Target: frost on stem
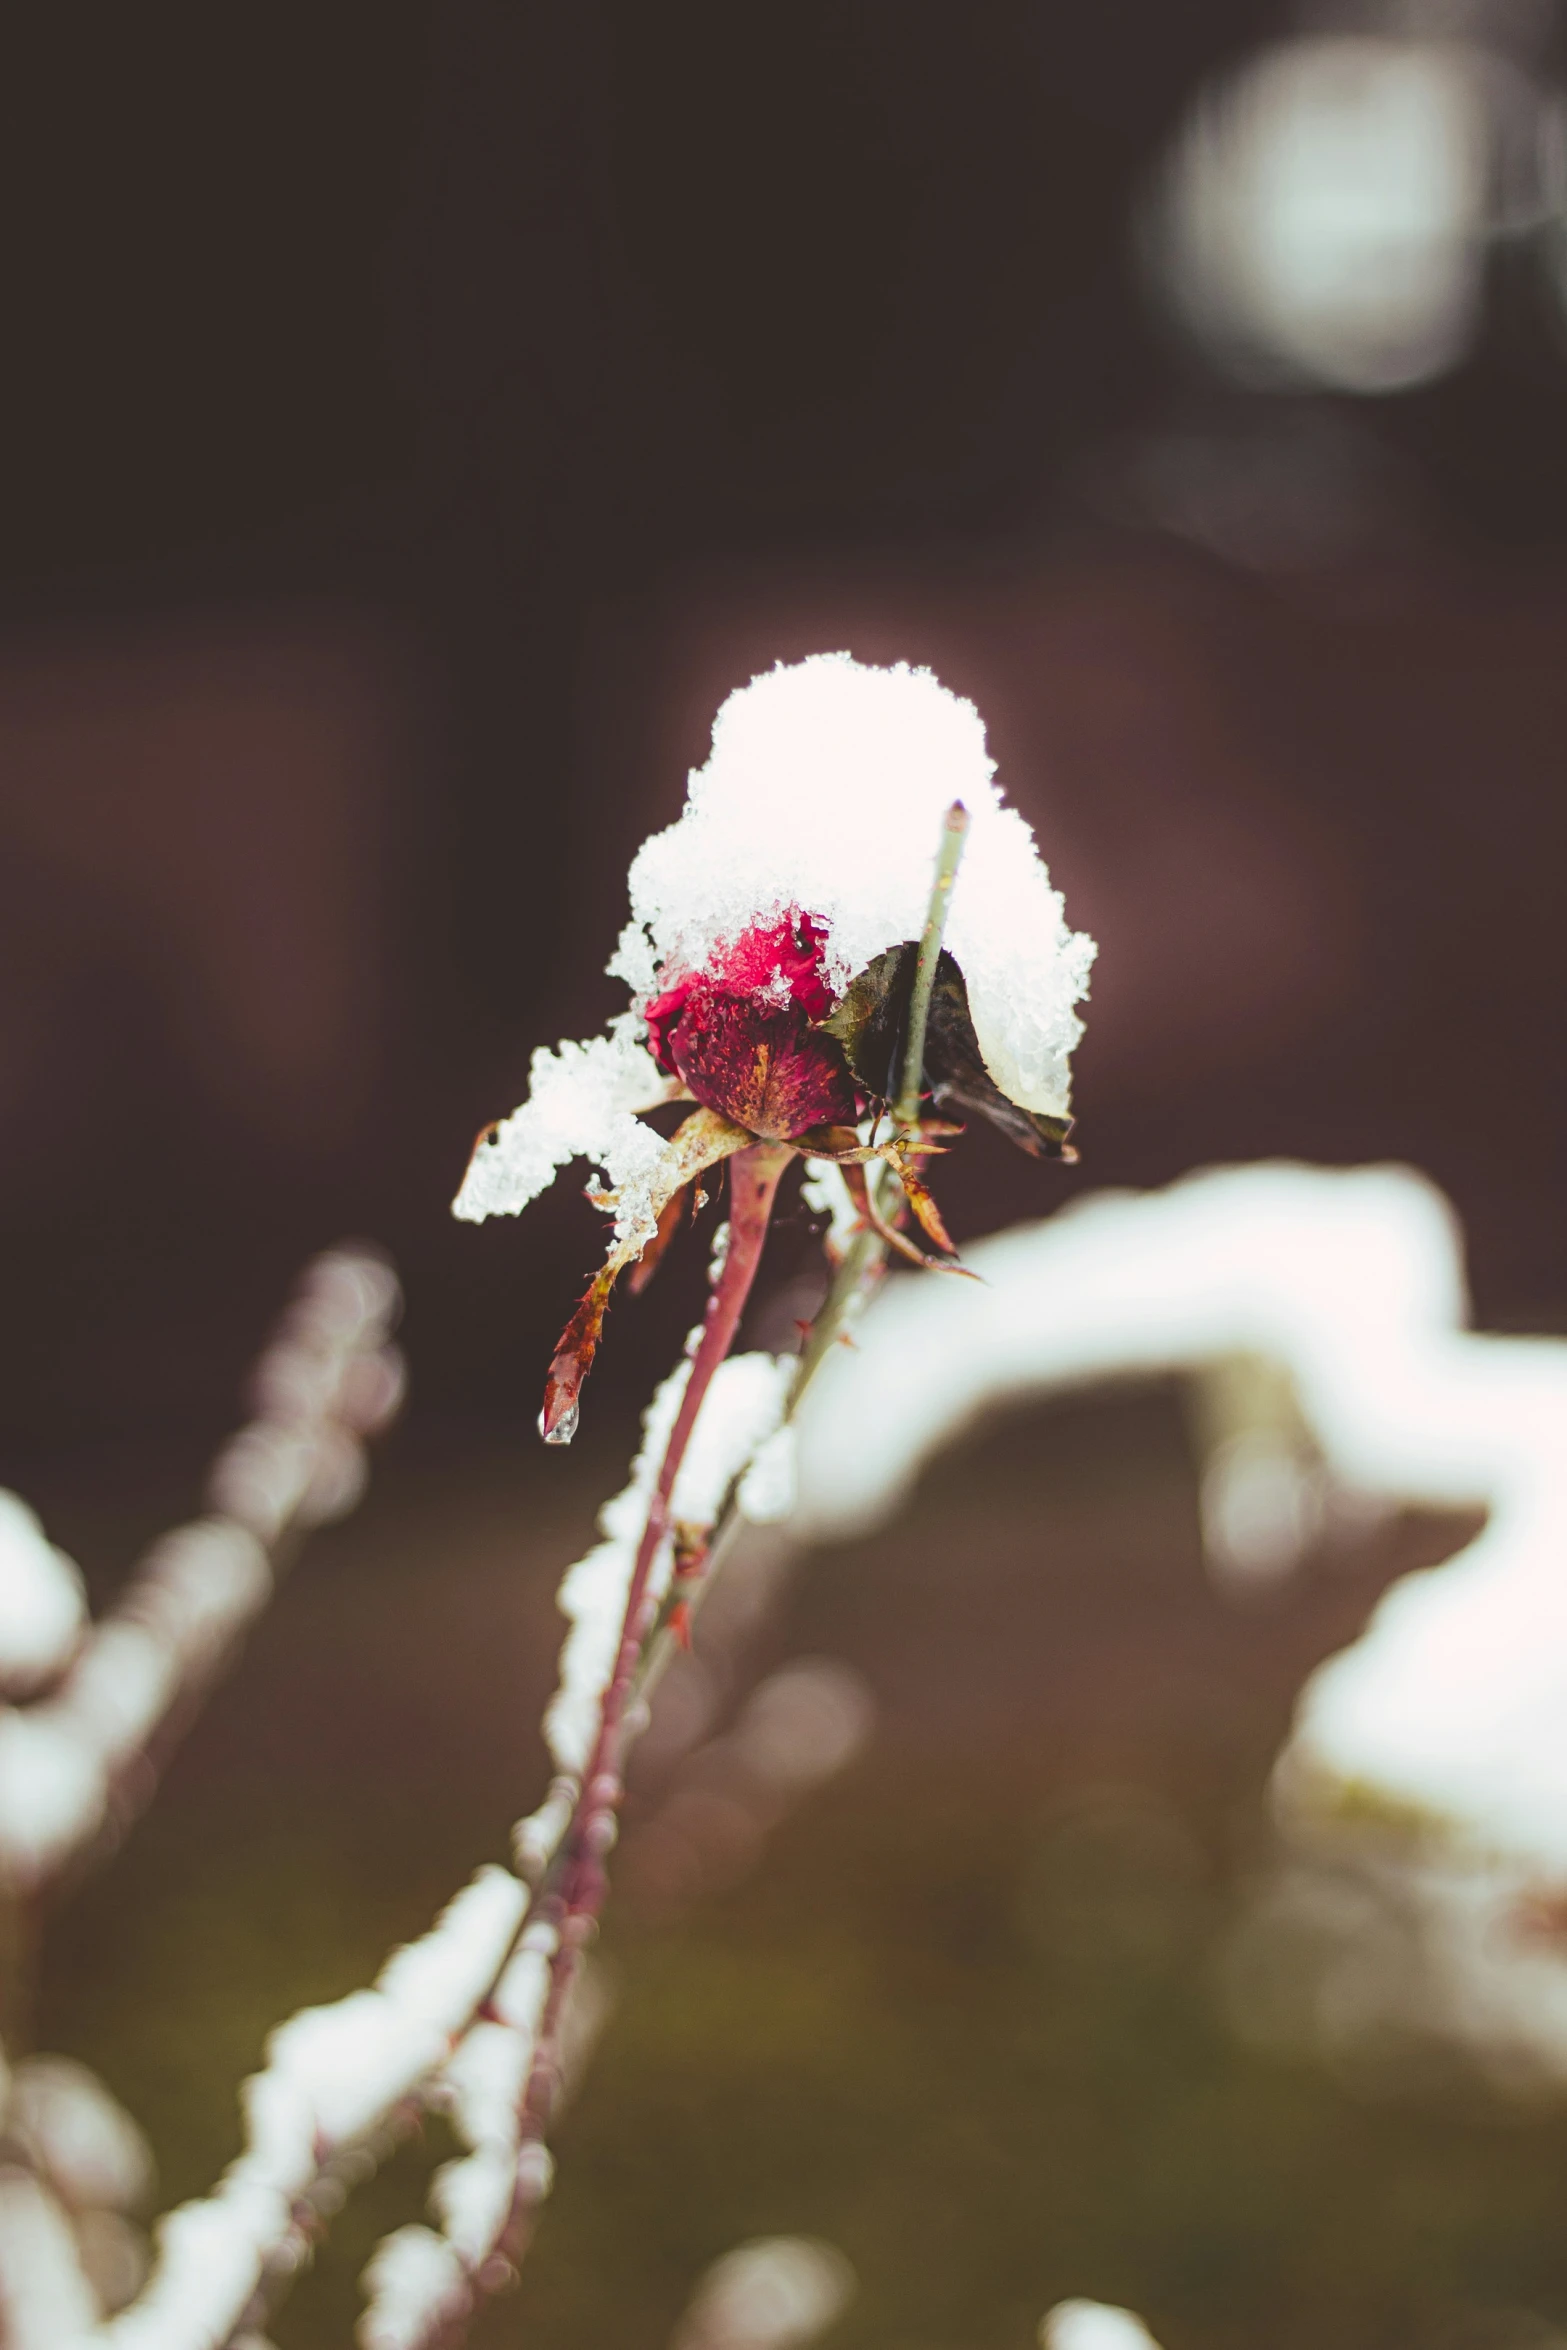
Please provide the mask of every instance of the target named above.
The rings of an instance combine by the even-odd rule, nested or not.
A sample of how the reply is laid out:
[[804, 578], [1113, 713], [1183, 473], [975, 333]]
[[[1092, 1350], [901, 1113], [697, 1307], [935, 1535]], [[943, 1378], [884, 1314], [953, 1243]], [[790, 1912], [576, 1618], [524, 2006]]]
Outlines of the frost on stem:
[[[860, 1223], [922, 1265], [951, 1259], [951, 1243], [921, 1175], [921, 1158], [957, 1127], [927, 1120], [984, 1115], [1036, 1155], [1059, 1155], [1069, 1127], [1069, 1064], [1094, 947], [1069, 931], [1026, 822], [1003, 804], [977, 712], [922, 669], [868, 667], [835, 653], [767, 672], [726, 701], [679, 820], [644, 844], [630, 871], [631, 917], [608, 968], [633, 994], [604, 1037], [535, 1054], [529, 1100], [481, 1137], [454, 1207], [468, 1221], [521, 1210], [574, 1157], [597, 1170], [590, 1196], [615, 1219], [615, 1242], [556, 1349], [540, 1424], [547, 1442], [569, 1441], [614, 1282], [638, 1258], [647, 1272], [679, 1223], [679, 1204], [694, 1177], [723, 1154], [704, 1118], [747, 1140], [805, 1147], [846, 1165]], [[700, 1105], [669, 1146], [642, 1122], [641, 1112], [675, 1099]], [[932, 1258], [895, 1229], [906, 1204], [936, 1248]], [[865, 1161], [888, 1160], [900, 1186], [866, 1180]], [[893, 1134], [855, 1127], [892, 1114]]]
[[1124, 2307], [1077, 2299], [1059, 2303], [1041, 2322], [1038, 2338], [1041, 2350], [1158, 2350], [1158, 2344], [1141, 2320]]
[[[382, 2246], [366, 2275], [365, 2350], [443, 2342], [481, 2297], [506, 2280], [517, 2228], [549, 2190], [551, 2157], [527, 2128], [526, 2097], [560, 1948], [558, 1929], [533, 1890], [565, 1843], [577, 1814], [650, 1502], [694, 1367], [688, 1356], [654, 1397], [629, 1485], [601, 1514], [602, 1541], [567, 1575], [560, 1601], [570, 1623], [548, 1729], [562, 1776], [513, 1836], [518, 1871], [483, 1867], [422, 1939], [390, 1957], [372, 1987], [295, 2016], [270, 2035], [265, 2066], [243, 2089], [245, 2148], [211, 2195], [181, 2207], [159, 2224], [153, 2270], [144, 2288], [116, 2319], [50, 2337], [53, 2350], [210, 2350], [281, 2293], [345, 2195], [421, 2110], [445, 2111], [466, 2151], [438, 2171], [430, 2191], [432, 2225], [401, 2230]], [[719, 1365], [673, 1486], [668, 1537], [660, 1546], [652, 1587], [665, 1589], [676, 1539], [711, 1528], [737, 1484], [748, 1497], [758, 1454], [767, 1465], [755, 1502], [758, 1516], [780, 1505], [778, 1453], [792, 1365], [752, 1353]]]
[[270, 1596], [282, 1546], [290, 1535], [345, 1513], [358, 1499], [366, 1477], [365, 1443], [398, 1409], [403, 1385], [402, 1361], [388, 1338], [400, 1304], [396, 1280], [381, 1259], [348, 1246], [326, 1252], [308, 1267], [252, 1377], [254, 1417], [223, 1447], [208, 1478], [209, 1514], [158, 1539], [103, 1618], [88, 1624], [77, 1569], [48, 1543], [35, 1517], [13, 1496], [0, 1493], [0, 1698], [32, 1700], [0, 1704], [0, 1884], [28, 1896], [83, 1853], [151, 1788], [150, 1751], [208, 1685]]
[[79, 1571], [65, 1554], [50, 1544], [36, 1515], [15, 1495], [0, 1490], [0, 1697], [28, 1695], [58, 1676], [70, 1659], [86, 1621], [85, 1591]]
[[[562, 1655], [558, 1688], [545, 1716], [545, 1730], [552, 1754], [562, 1770], [581, 1772], [587, 1762], [598, 1719], [599, 1701], [613, 1665], [635, 1561], [657, 1477], [692, 1372], [688, 1358], [660, 1385], [644, 1417], [644, 1440], [625, 1490], [603, 1507], [598, 1520], [604, 1539], [566, 1574], [558, 1601], [571, 1626]], [[667, 1532], [660, 1543], [649, 1585], [652, 1598], [661, 1600], [669, 1588], [677, 1527], [712, 1527], [731, 1486], [779, 1429], [787, 1403], [793, 1365], [786, 1359], [755, 1353], [731, 1358], [718, 1369], [675, 1482]]]
[[[158, 2224], [155, 2266], [145, 2288], [126, 2310], [92, 2334], [60, 2337], [83, 2350], [199, 2350], [228, 2342], [258, 2295], [299, 2266], [324, 2218], [355, 2173], [351, 2162], [440, 2069], [504, 1969], [527, 1905], [527, 1891], [506, 1870], [482, 1868], [423, 1939], [393, 1954], [373, 1986], [326, 2007], [302, 2011], [270, 2036], [265, 2069], [244, 2086], [245, 2147], [211, 2195], [178, 2207]], [[373, 2153], [356, 2175], [374, 2167]]]

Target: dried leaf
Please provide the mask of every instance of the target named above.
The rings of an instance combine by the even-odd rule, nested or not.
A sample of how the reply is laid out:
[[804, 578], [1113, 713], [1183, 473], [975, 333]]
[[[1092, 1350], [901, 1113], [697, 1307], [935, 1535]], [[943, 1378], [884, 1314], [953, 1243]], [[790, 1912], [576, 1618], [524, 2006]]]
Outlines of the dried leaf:
[[640, 1295], [647, 1287], [684, 1219], [691, 1201], [692, 1187], [688, 1183], [670, 1199], [659, 1215], [655, 1234], [646, 1244], [628, 1275], [628, 1286], [633, 1295]]
[[907, 1016], [917, 958], [917, 944], [907, 941], [880, 954], [852, 980], [837, 1006], [819, 1025], [838, 1042], [855, 1077], [865, 1091], [881, 1100], [890, 1099], [897, 1087], [897, 1057]]
[[936, 1200], [921, 1178], [904, 1159], [900, 1159], [897, 1168], [899, 1178], [914, 1213], [924, 1231], [937, 1247], [953, 1257], [957, 1255], [956, 1247], [947, 1231]]
[[961, 969], [945, 950], [939, 958], [924, 1051], [926, 1081], [937, 1108], [981, 1114], [1017, 1145], [1034, 1157], [1076, 1159], [1067, 1142], [1073, 1120], [1025, 1109], [1005, 1095], [990, 1076], [978, 1046]]
[[[546, 1443], [570, 1443], [577, 1426], [581, 1391], [597, 1351], [610, 1295], [620, 1273], [660, 1239], [657, 1232], [651, 1242], [637, 1235], [617, 1241], [564, 1329], [548, 1371], [539, 1428]], [[750, 1145], [755, 1138], [714, 1111], [702, 1107], [685, 1120], [669, 1142], [650, 1190], [649, 1204], [662, 1233], [665, 1212], [678, 1204], [679, 1195], [702, 1170]], [[600, 1207], [614, 1206], [614, 1194], [597, 1195]]]
[[923, 1269], [955, 1272], [972, 1279], [978, 1278], [950, 1257], [933, 1257], [924, 1251], [905, 1233], [881, 1216], [862, 1163], [844, 1160], [844, 1180], [859, 1216], [885, 1243], [910, 1262]]
[[[960, 966], [948, 951], [939, 956], [926, 1034], [923, 1075], [926, 1088], [938, 1108], [982, 1115], [1031, 1156], [1074, 1158], [1066, 1143], [1073, 1121], [1025, 1109], [1005, 1095], [990, 1076], [979, 1049]], [[901, 1048], [917, 960], [916, 943], [907, 941], [882, 953], [852, 980], [838, 1006], [820, 1025], [836, 1038], [859, 1084], [880, 1099], [890, 1099], [897, 1089]]]

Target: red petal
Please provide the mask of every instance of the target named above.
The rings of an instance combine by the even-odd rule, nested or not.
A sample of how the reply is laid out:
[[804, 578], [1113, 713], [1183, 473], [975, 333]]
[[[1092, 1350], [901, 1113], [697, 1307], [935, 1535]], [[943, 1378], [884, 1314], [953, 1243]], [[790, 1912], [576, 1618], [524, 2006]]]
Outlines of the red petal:
[[752, 1002], [714, 996], [702, 1000], [692, 996], [670, 1039], [677, 1070], [695, 1099], [763, 1138], [787, 1141], [821, 1124], [852, 1123], [858, 1113], [857, 1092], [839, 1047], [796, 1011], [759, 1011]]
[[694, 999], [699, 1009], [716, 998], [741, 1000], [760, 1014], [796, 1007], [809, 1022], [824, 1018], [836, 1000], [822, 970], [828, 926], [819, 916], [795, 912], [772, 926], [751, 928], [715, 953], [700, 971], [675, 975], [645, 1009], [651, 1049], [665, 1074], [680, 1074], [671, 1034]]

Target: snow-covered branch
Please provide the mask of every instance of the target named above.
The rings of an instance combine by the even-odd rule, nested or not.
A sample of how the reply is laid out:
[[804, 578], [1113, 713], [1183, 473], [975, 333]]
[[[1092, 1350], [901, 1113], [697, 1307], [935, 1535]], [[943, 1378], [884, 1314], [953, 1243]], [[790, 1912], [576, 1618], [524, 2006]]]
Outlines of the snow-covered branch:
[[[1448, 1566], [1394, 1588], [1360, 1643], [1313, 1681], [1279, 1779], [1286, 1802], [1356, 1772], [1546, 1867], [1560, 1852], [1534, 1769], [1517, 1767], [1560, 1666], [1536, 1632], [1555, 1581], [1567, 1347], [1465, 1334], [1454, 1230], [1438, 1196], [1409, 1173], [1262, 1168], [1195, 1177], [1161, 1195], [1104, 1199], [974, 1250], [984, 1287], [909, 1280], [884, 1293], [860, 1324], [856, 1350], [833, 1353], [801, 1415], [795, 1542], [849, 1534], [891, 1511], [929, 1454], [990, 1407], [1087, 1384], [1262, 1360], [1285, 1374], [1309, 1437], [1341, 1485], [1364, 1493], [1487, 1509], [1486, 1530]], [[259, 2325], [349, 2189], [421, 2109], [445, 2111], [465, 2148], [432, 2182], [431, 2223], [388, 2238], [366, 2272], [365, 2350], [417, 2350], [458, 2338], [473, 2307], [509, 2279], [551, 2169], [528, 2094], [560, 1969], [563, 1910], [551, 1869], [584, 1817], [585, 1783], [655, 1481], [691, 1370], [688, 1357], [655, 1397], [628, 1488], [601, 1513], [601, 1540], [568, 1574], [561, 1593], [569, 1628], [547, 1726], [559, 1774], [541, 1805], [513, 1831], [514, 1868], [484, 1868], [423, 1938], [391, 1959], [371, 1988], [282, 2025], [245, 2097], [246, 2149], [212, 2195], [162, 2222], [152, 2278], [120, 2316], [75, 2332], [93, 2350], [220, 2350]], [[680, 1471], [647, 1591], [666, 1608], [681, 1546], [702, 1541], [735, 1487], [761, 1517], [787, 1506], [789, 1365], [745, 1355], [721, 1366]], [[670, 1803], [708, 1794], [714, 1772], [790, 1773], [764, 1690], [728, 1736], [694, 1756]], [[67, 2242], [43, 2208], [57, 2191], [36, 2171], [21, 2185], [39, 2257]], [[1483, 1637], [1501, 1679], [1436, 1670], [1454, 1644]], [[104, 1628], [81, 1643], [61, 1687], [28, 1710], [61, 1703]], [[1516, 1599], [1519, 1635], [1497, 1650], [1497, 1594]], [[187, 1649], [195, 1679], [244, 1617], [228, 1609], [218, 1644]], [[1090, 2325], [1084, 2304], [1055, 2317], [1052, 2341]], [[1134, 2340], [1125, 2314], [1093, 2311], [1093, 2323]], [[38, 2292], [70, 2294], [63, 2254]], [[232, 1460], [280, 1457], [247, 1433]], [[309, 1486], [291, 1449], [294, 1519]]]
[[[445, 2111], [469, 2151], [437, 2174], [430, 2197], [435, 2227], [402, 2229], [380, 2249], [367, 2272], [368, 2306], [360, 2335], [368, 2350], [405, 2350], [432, 2341], [509, 2277], [518, 2226], [549, 2187], [550, 2156], [526, 2126], [525, 2095], [559, 1946], [558, 1906], [532, 1896], [578, 1815], [597, 1704], [620, 1630], [648, 1501], [690, 1369], [689, 1359], [663, 1385], [646, 1415], [645, 1438], [626, 1490], [601, 1512], [602, 1541], [566, 1575], [561, 1602], [570, 1624], [547, 1728], [560, 1772], [544, 1802], [513, 1830], [514, 1869], [484, 1867], [422, 1939], [393, 1955], [371, 1988], [297, 2015], [270, 2036], [265, 2069], [244, 2085], [245, 2149], [210, 2196], [182, 2207], [159, 2223], [154, 2271], [142, 2293], [116, 2317], [77, 2338], [95, 2350], [217, 2350], [257, 2323], [306, 2258], [344, 2196], [423, 2108]], [[675, 1506], [652, 1581], [655, 1598], [668, 1590], [676, 1532], [709, 1526], [781, 1421], [790, 1366], [765, 1355], [732, 1357], [719, 1369], [675, 1488]], [[752, 1506], [770, 1503], [765, 1479]]]
[[798, 1422], [799, 1539], [839, 1539], [882, 1520], [907, 1494], [924, 1461], [991, 1409], [1100, 1382], [1217, 1371], [1240, 1357], [1272, 1366], [1286, 1379], [1308, 1436], [1340, 1488], [1369, 1499], [1486, 1512], [1485, 1527], [1444, 1566], [1395, 1583], [1358, 1640], [1308, 1682], [1277, 1783], [1286, 1809], [1331, 1806], [1335, 1786], [1373, 1787], [1490, 1852], [1505, 1851], [1555, 1876], [1567, 1870], [1567, 1653], [1558, 1637], [1567, 1524], [1567, 1343], [1468, 1331], [1459, 1238], [1449, 1206], [1423, 1177], [1395, 1166], [1339, 1172], [1277, 1163], [1198, 1173], [1157, 1194], [1108, 1194], [980, 1244], [968, 1254], [985, 1285], [901, 1281], [875, 1303], [853, 1350], [826, 1364]]
[[1567, 1970], [1562, 1933], [1567, 1867], [1567, 1651], [1562, 1635], [1567, 1506], [1567, 1343], [1468, 1331], [1459, 1232], [1444, 1199], [1413, 1171], [1267, 1165], [1195, 1174], [1160, 1194], [1105, 1196], [971, 1250], [986, 1287], [899, 1283], [865, 1318], [856, 1352], [828, 1364], [800, 1419], [798, 1537], [837, 1538], [879, 1522], [904, 1499], [923, 1462], [987, 1411], [1098, 1382], [1191, 1373], [1222, 1408], [1196, 1415], [1215, 1442], [1204, 1474], [1204, 1529], [1225, 1587], [1288, 1563], [1311, 1532], [1404, 1504], [1483, 1513], [1483, 1526], [1442, 1566], [1404, 1577], [1385, 1593], [1359, 1637], [1308, 1680], [1272, 1781], [1284, 1862], [1257, 1894], [1226, 1962], [1235, 2019], [1248, 2035], [1361, 2064], [1390, 2028], [1460, 2053], [1503, 2090], [1559, 2090], [1567, 2078]]
[[11, 1495], [0, 1498], [0, 1688], [35, 1692], [30, 1702], [0, 1706], [0, 1880], [24, 1898], [79, 1857], [149, 1793], [153, 1763], [269, 1598], [293, 1536], [352, 1509], [366, 1481], [364, 1442], [390, 1420], [403, 1394], [403, 1365], [387, 1337], [400, 1305], [396, 1280], [382, 1259], [347, 1247], [324, 1254], [308, 1268], [252, 1379], [256, 1415], [218, 1455], [207, 1486], [210, 1514], [155, 1541], [108, 1614], [89, 1626], [75, 1568], [49, 1545], [35, 1517]]

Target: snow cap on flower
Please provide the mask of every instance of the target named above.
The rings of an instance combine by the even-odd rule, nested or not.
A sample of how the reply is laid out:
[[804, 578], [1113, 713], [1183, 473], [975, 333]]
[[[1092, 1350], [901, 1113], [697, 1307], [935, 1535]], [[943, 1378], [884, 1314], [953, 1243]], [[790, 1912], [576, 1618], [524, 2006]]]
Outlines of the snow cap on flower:
[[979, 712], [924, 669], [869, 667], [840, 652], [773, 669], [729, 697], [716, 717], [709, 763], [692, 775], [681, 819], [646, 842], [630, 868], [632, 916], [610, 968], [643, 999], [679, 971], [698, 969], [748, 932], [802, 912], [825, 926], [824, 976], [837, 994], [881, 952], [921, 935], [944, 814], [956, 799], [966, 805], [971, 825], [947, 920], [946, 945], [963, 972], [976, 1034], [988, 1071], [1004, 1094], [1024, 1108], [1064, 1116], [1070, 1096], [1069, 1055], [1083, 1029], [1074, 1007], [1085, 991], [1094, 942], [1068, 929], [1025, 819], [1003, 804]]
[[[681, 818], [646, 842], [630, 868], [631, 917], [608, 969], [631, 987], [634, 1003], [603, 1038], [534, 1055], [530, 1100], [482, 1139], [455, 1205], [467, 1220], [521, 1210], [572, 1157], [588, 1158], [609, 1179], [622, 1242], [651, 1232], [660, 1204], [653, 1194], [662, 1145], [636, 1115], [681, 1088], [752, 1130], [792, 1140], [796, 1128], [753, 1118], [728, 1077], [750, 1034], [734, 1035], [735, 1006], [751, 1006], [763, 1067], [784, 1072], [767, 1087], [767, 1109], [798, 1099], [804, 1127], [853, 1118], [856, 1084], [836, 1045], [807, 1031], [880, 956], [921, 936], [943, 824], [955, 800], [969, 812], [967, 842], [948, 910], [945, 943], [967, 993], [967, 1017], [988, 1077], [1010, 1104], [1066, 1124], [1070, 1053], [1083, 1028], [1074, 1008], [1085, 991], [1094, 942], [1069, 930], [1027, 823], [1002, 801], [978, 712], [924, 669], [868, 667], [839, 652], [776, 668], [730, 696], [717, 716], [708, 764], [692, 774]], [[724, 1082], [704, 1092], [702, 1072], [718, 1063]]]

